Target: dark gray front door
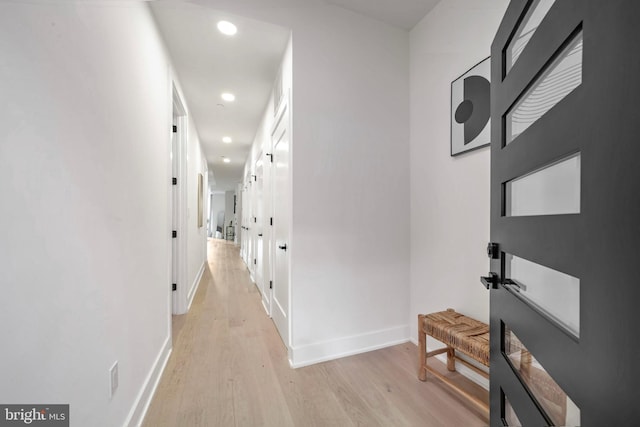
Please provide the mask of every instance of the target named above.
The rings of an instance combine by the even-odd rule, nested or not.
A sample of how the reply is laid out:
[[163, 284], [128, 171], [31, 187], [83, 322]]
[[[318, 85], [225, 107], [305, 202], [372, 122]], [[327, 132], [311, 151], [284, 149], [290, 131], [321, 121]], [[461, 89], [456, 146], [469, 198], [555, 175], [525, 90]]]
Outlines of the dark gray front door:
[[638, 330], [640, 311], [640, 67], [640, 3], [636, 0], [513, 0], [509, 6], [492, 46], [491, 241], [497, 244], [490, 267], [494, 273], [491, 300], [491, 425], [526, 425], [634, 426], [640, 424], [640, 334]]

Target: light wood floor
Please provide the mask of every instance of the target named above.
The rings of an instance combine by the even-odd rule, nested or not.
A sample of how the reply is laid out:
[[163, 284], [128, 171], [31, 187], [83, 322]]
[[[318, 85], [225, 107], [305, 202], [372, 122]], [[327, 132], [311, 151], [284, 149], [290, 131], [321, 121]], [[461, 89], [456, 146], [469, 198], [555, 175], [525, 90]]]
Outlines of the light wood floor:
[[[221, 240], [209, 240], [209, 266], [204, 275], [190, 312], [182, 316], [174, 316], [173, 334], [173, 351], [143, 425], [148, 427], [177, 426], [274, 426], [446, 426], [463, 427], [488, 425], [488, 420], [432, 377], [424, 384], [416, 378], [417, 347], [410, 343], [294, 370], [289, 367], [286, 351], [272, 322], [266, 315], [260, 301], [260, 294], [252, 282], [235, 246]], [[471, 392], [487, 400], [489, 393], [455, 373], [448, 373]], [[447, 372], [443, 364], [431, 358], [430, 364], [440, 365], [442, 373]]]

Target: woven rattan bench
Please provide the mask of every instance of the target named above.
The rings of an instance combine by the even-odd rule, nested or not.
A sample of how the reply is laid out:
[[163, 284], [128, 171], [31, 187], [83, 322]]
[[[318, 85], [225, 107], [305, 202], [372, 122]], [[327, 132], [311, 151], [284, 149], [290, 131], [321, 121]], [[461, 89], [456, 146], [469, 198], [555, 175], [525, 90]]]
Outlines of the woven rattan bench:
[[[489, 326], [486, 324], [458, 313], [451, 308], [445, 311], [418, 316], [419, 348], [419, 369], [418, 378], [422, 381], [427, 381], [427, 371], [434, 375], [455, 391], [482, 410], [488, 412], [488, 405], [476, 397], [465, 391], [446, 377], [427, 365], [427, 358], [447, 352], [447, 369], [455, 372], [455, 361], [457, 360], [487, 379], [489, 374], [456, 355], [456, 351], [459, 351], [489, 368]], [[447, 347], [426, 353], [426, 335], [428, 335], [444, 343]]]

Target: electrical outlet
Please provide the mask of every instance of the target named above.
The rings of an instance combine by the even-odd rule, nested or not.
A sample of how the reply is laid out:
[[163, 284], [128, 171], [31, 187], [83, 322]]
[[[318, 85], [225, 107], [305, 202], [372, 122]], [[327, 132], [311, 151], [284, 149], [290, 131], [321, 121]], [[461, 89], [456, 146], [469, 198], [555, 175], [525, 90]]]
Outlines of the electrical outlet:
[[110, 376], [110, 393], [109, 397], [112, 398], [114, 394], [118, 387], [119, 380], [118, 373], [118, 363], [117, 360], [109, 370]]

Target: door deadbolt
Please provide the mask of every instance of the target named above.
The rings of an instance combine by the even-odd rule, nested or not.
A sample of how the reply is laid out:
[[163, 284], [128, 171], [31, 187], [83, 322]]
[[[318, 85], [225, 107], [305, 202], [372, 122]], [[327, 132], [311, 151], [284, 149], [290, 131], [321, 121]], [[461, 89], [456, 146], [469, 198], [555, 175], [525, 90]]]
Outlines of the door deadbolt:
[[487, 256], [491, 259], [499, 259], [500, 255], [499, 250], [499, 245], [496, 243], [489, 242], [487, 246]]

